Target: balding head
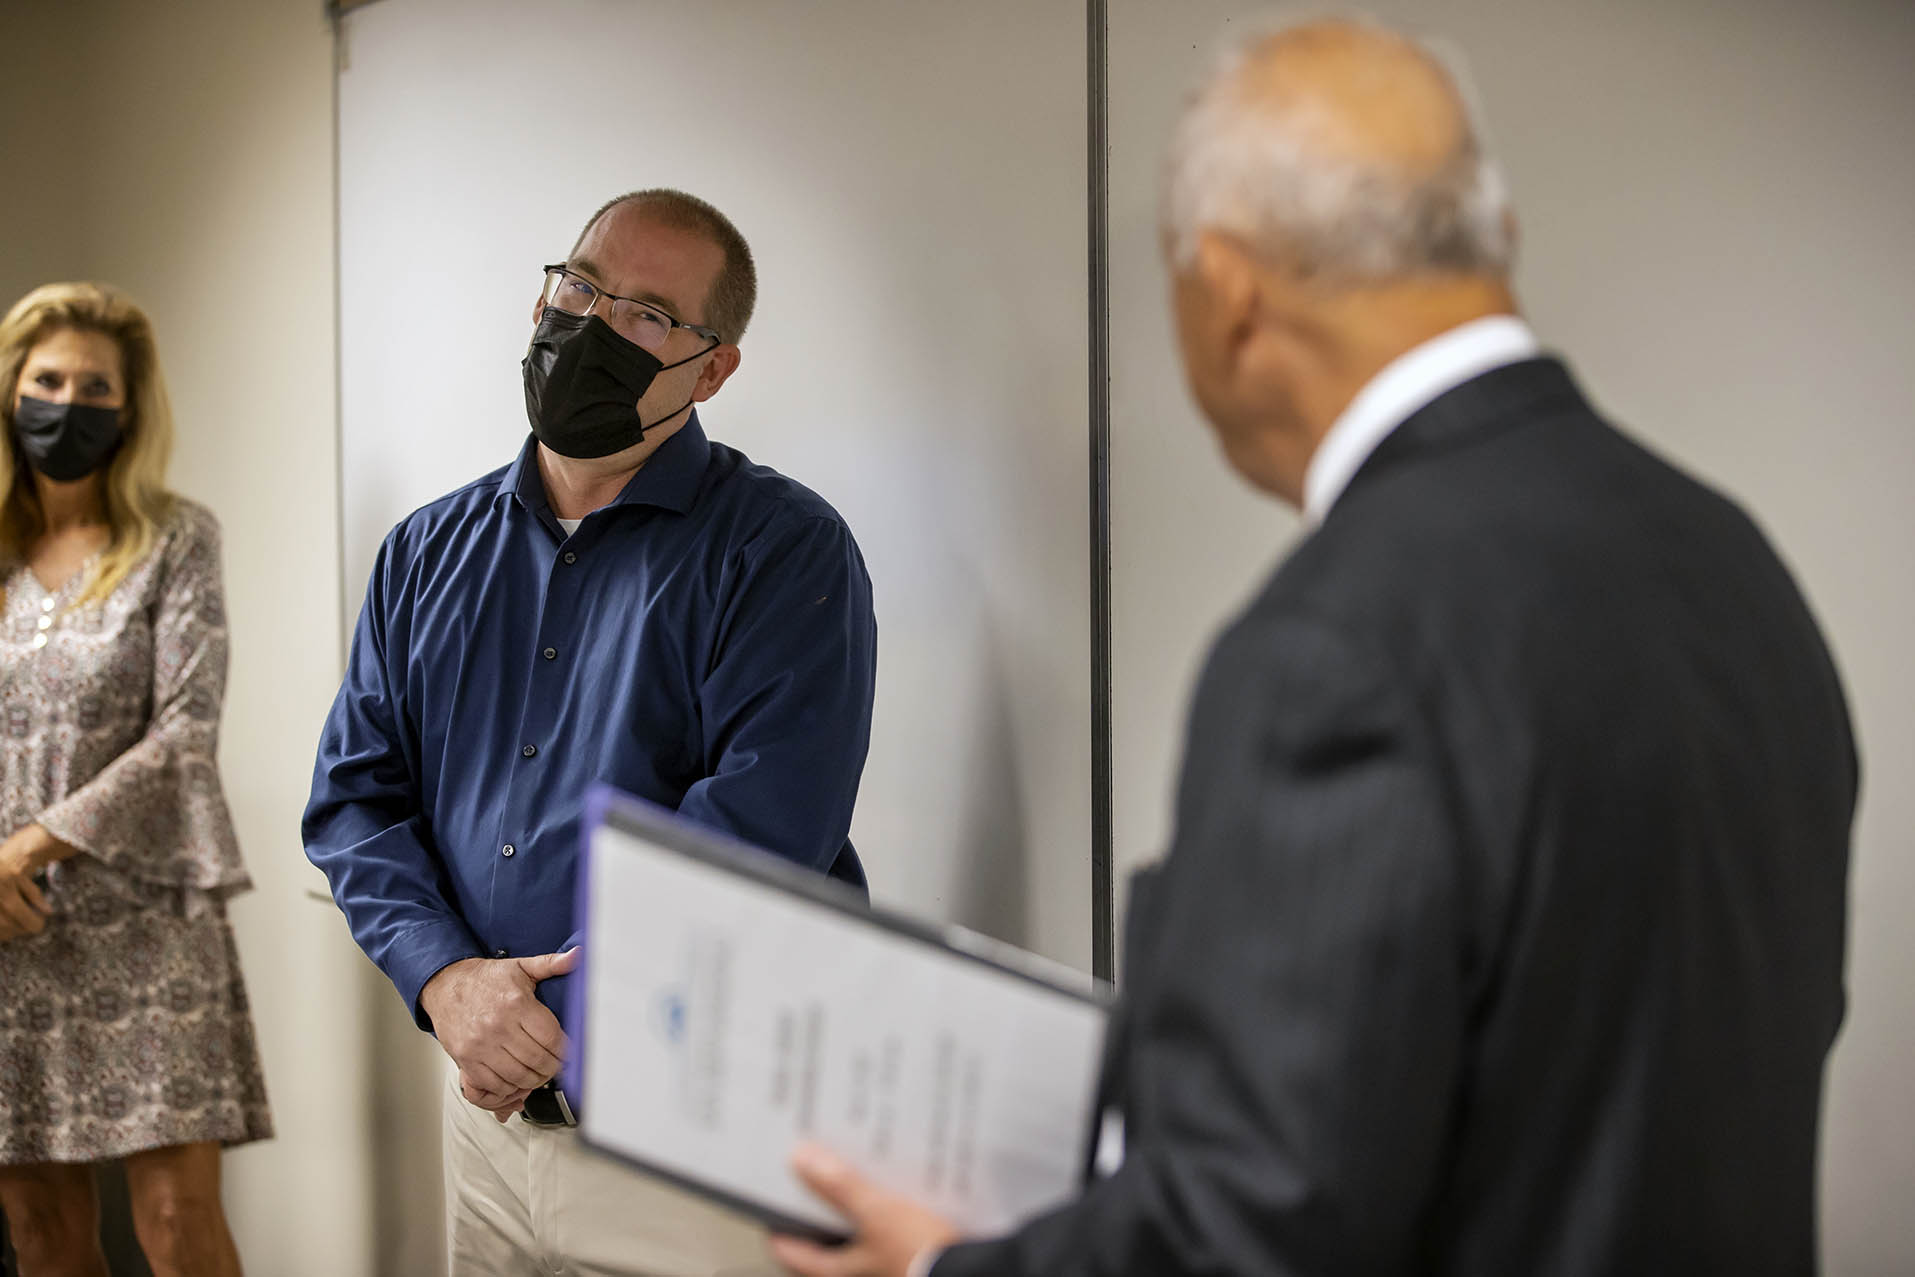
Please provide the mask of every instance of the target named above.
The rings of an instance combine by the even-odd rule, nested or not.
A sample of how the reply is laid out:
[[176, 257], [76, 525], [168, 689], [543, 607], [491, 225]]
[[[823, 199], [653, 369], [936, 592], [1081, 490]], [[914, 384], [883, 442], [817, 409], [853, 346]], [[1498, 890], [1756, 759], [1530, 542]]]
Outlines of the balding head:
[[1232, 234], [1274, 265], [1329, 282], [1378, 283], [1431, 274], [1479, 275], [1502, 279], [1509, 273], [1513, 240], [1503, 181], [1484, 153], [1456, 78], [1431, 51], [1402, 35], [1366, 21], [1341, 19], [1292, 24], [1258, 36], [1229, 51], [1194, 97], [1178, 129], [1170, 158], [1164, 216], [1168, 245], [1179, 267], [1188, 265], [1205, 230]]
[[1481, 148], [1461, 88], [1439, 59], [1408, 37], [1362, 20], [1323, 20], [1286, 26], [1258, 36], [1230, 51], [1196, 94], [1178, 128], [1170, 159], [1165, 202], [1166, 245], [1173, 259], [1173, 298], [1184, 370], [1194, 395], [1234, 467], [1255, 485], [1300, 505], [1308, 466], [1320, 442], [1361, 389], [1387, 365], [1432, 338], [1480, 317], [1516, 310], [1508, 284], [1513, 232], [1502, 182]]

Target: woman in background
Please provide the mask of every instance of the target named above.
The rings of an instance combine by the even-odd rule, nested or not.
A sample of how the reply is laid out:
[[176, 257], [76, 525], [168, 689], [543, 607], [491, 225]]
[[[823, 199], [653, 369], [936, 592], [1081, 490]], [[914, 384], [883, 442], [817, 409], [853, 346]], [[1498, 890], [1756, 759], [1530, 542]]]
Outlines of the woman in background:
[[248, 886], [214, 762], [227, 652], [217, 524], [209, 512], [163, 487], [173, 428], [149, 321], [129, 300], [98, 284], [51, 284], [26, 295], [0, 323], [0, 604], [0, 1199], [24, 1273], [104, 1274], [91, 1163], [123, 1160], [138, 1238], [155, 1274], [237, 1275], [240, 1264], [219, 1202], [220, 1149], [272, 1135], [260, 1064], [224, 901]]

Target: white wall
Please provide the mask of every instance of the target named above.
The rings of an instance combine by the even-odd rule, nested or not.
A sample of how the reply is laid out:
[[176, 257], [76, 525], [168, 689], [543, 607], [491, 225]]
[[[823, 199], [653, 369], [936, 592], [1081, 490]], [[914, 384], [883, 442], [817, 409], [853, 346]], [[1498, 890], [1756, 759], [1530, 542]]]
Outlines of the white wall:
[[[355, 612], [378, 540], [407, 511], [513, 458], [527, 432], [519, 370], [543, 263], [563, 258], [588, 214], [609, 196], [642, 186], [678, 186], [709, 199], [733, 218], [754, 248], [762, 290], [739, 372], [700, 413], [707, 431], [820, 491], [851, 523], [873, 578], [880, 637], [874, 737], [853, 828], [877, 899], [975, 927], [1089, 968], [1089, 652], [1082, 7], [985, 0], [958, 5], [856, 0], [802, 6], [759, 0], [702, 6], [593, 0], [386, 0], [349, 16], [340, 84], [342, 388], [347, 589]], [[391, 997], [384, 1083], [429, 1106], [439, 1063]], [[384, 1235], [421, 1267], [432, 1244], [407, 1221], [437, 1219], [426, 1193], [409, 1187]], [[389, 1142], [406, 1184], [428, 1180], [430, 1127], [397, 1113]]]
[[[1648, 440], [1736, 494], [1760, 519], [1800, 577], [1837, 651], [1859, 726], [1866, 777], [1854, 859], [1849, 1021], [1832, 1060], [1823, 1173], [1826, 1269], [1835, 1276], [1915, 1272], [1915, 945], [1905, 921], [1915, 896], [1915, 797], [1902, 779], [1915, 771], [1915, 687], [1905, 669], [1915, 642], [1915, 579], [1905, 563], [1915, 536], [1914, 360], [1915, 253], [1907, 245], [1915, 190], [1915, 6], [1866, 0], [1808, 6], [1777, 0], [1591, 0], [1528, 6], [1493, 0], [1376, 0], [1369, 11], [1454, 40], [1469, 57], [1525, 228], [1519, 289], [1545, 341], [1567, 352], [1597, 403]], [[1268, 10], [1239, 2], [1111, 0], [1115, 753], [1119, 866], [1154, 858], [1164, 845], [1183, 703], [1208, 636], [1282, 554], [1296, 524], [1230, 477], [1180, 388], [1154, 239], [1157, 170], [1182, 93], [1232, 27]]]
[[74, 0], [58, 5], [5, 0], [0, 45], [0, 110], [4, 110], [7, 197], [0, 201], [0, 306], [50, 278], [95, 277], [123, 287], [145, 306], [155, 323], [179, 429], [172, 485], [213, 508], [223, 523], [232, 653], [220, 768], [256, 890], [232, 905], [280, 1138], [233, 1152], [225, 1159], [227, 1205], [242, 1254], [254, 1273], [369, 1272], [371, 1139], [363, 1016], [368, 980], [334, 913], [302, 897], [314, 880], [297, 835], [319, 725], [339, 675], [335, 465], [331, 42], [317, 2], [212, 0], [163, 7], [132, 0]]

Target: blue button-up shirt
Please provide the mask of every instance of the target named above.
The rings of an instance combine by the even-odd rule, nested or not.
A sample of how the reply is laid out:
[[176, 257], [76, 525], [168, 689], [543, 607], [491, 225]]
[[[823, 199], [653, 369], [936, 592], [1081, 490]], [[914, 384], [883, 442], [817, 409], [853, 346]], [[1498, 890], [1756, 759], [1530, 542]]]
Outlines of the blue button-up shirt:
[[[845, 521], [818, 495], [704, 435], [695, 415], [634, 476], [614, 503], [589, 514], [569, 538], [548, 505], [531, 438], [514, 463], [412, 513], [387, 535], [375, 564], [343, 683], [324, 728], [303, 830], [308, 856], [326, 875], [357, 942], [392, 981], [423, 1028], [418, 995], [432, 975], [457, 959], [557, 952], [579, 941], [572, 910], [582, 792], [601, 780], [861, 887], [865, 877], [847, 835], [869, 736], [877, 641], [868, 575]], [[563, 1007], [563, 977], [539, 985], [547, 1006]]]

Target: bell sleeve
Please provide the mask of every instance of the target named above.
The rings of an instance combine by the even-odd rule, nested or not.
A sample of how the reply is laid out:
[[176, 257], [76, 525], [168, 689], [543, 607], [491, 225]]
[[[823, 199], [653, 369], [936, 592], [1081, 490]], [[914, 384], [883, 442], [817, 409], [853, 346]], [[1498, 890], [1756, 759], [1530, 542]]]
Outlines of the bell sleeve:
[[152, 633], [151, 718], [143, 735], [100, 772], [43, 811], [36, 819], [49, 833], [127, 877], [160, 887], [183, 888], [227, 896], [250, 888], [217, 769], [216, 748], [228, 657], [228, 637], [220, 570], [219, 528], [211, 513], [181, 501], [169, 531], [154, 552], [163, 556], [148, 608]]

